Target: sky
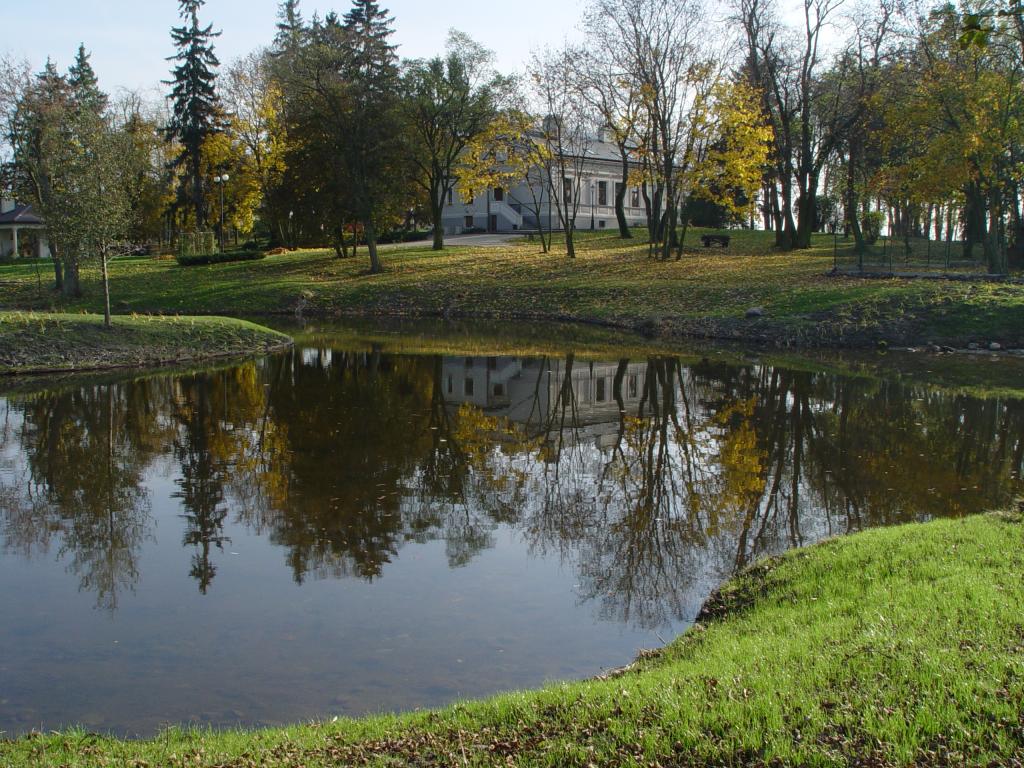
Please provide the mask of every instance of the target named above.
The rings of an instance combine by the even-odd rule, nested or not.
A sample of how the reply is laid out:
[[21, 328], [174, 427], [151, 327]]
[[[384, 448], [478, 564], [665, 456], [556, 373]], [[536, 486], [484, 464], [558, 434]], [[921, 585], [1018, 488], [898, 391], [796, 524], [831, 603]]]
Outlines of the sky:
[[[145, 91], [166, 90], [159, 82], [167, 78], [170, 64], [165, 59], [173, 52], [168, 29], [178, 23], [177, 0], [33, 0], [18, 5], [15, 15], [6, 14], [5, 33], [0, 38], [0, 53], [29, 61], [37, 71], [50, 55], [62, 71], [70, 65], [80, 42], [92, 53], [92, 62], [104, 90], [113, 93], [122, 88]], [[500, 70], [508, 72], [522, 69], [532, 49], [559, 44], [578, 30], [582, 0], [518, 0], [514, 3], [491, 3], [474, 0], [380, 0], [395, 18], [396, 38], [402, 58], [426, 57], [442, 52], [449, 28], [457, 28], [495, 52]], [[208, 0], [201, 13], [201, 20], [224, 32], [215, 45], [222, 65], [271, 42], [275, 32], [277, 0]], [[349, 0], [339, 0], [335, 3], [306, 0], [300, 4], [305, 17], [335, 9], [341, 14], [349, 7]]]

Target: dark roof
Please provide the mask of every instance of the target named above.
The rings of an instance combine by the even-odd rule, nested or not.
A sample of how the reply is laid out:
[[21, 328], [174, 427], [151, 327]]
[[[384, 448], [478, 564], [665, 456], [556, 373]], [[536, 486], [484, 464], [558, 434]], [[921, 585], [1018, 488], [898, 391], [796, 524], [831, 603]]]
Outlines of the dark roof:
[[36, 214], [30, 205], [16, 205], [13, 210], [5, 213], [0, 213], [0, 226], [11, 225], [39, 226], [44, 224], [43, 219]]

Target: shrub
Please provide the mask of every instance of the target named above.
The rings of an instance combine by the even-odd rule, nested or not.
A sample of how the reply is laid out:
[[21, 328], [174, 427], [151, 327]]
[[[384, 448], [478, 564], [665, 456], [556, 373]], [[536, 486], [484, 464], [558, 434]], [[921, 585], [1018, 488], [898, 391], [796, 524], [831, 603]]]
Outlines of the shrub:
[[432, 231], [428, 230], [396, 230], [391, 232], [385, 233], [378, 237], [378, 244], [402, 243], [419, 241], [427, 239], [432, 235]]
[[870, 211], [863, 214], [861, 220], [861, 224], [862, 232], [865, 242], [872, 245], [876, 243], [881, 233], [881, 229], [886, 217], [879, 211]]
[[177, 260], [178, 264], [185, 267], [242, 261], [252, 261], [264, 259], [266, 255], [263, 251], [255, 250], [239, 250], [225, 252], [190, 256], [178, 255]]

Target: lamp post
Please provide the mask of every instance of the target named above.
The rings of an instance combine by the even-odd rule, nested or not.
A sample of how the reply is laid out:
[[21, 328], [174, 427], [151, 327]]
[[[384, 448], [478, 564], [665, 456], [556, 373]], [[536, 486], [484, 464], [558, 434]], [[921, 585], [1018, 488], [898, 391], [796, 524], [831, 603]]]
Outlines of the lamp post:
[[220, 252], [224, 253], [224, 188], [226, 184], [230, 179], [229, 175], [225, 173], [214, 178], [214, 182], [219, 186], [220, 190]]

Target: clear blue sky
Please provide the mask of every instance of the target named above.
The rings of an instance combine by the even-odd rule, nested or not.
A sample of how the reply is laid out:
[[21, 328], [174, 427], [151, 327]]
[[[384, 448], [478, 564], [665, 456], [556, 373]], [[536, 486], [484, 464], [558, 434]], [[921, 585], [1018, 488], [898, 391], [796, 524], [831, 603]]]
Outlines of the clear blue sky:
[[[172, 53], [168, 29], [178, 22], [176, 0], [30, 0], [5, 13], [4, 33], [0, 38], [0, 51], [28, 61], [38, 70], [50, 55], [62, 70], [69, 66], [80, 41], [92, 52], [92, 61], [104, 89], [111, 93], [121, 87], [151, 91], [167, 76], [169, 64], [164, 59]], [[396, 18], [396, 38], [401, 56], [411, 58], [428, 56], [442, 51], [448, 28], [458, 28], [497, 53], [499, 66], [505, 70], [520, 69], [532, 48], [558, 43], [576, 33], [581, 12], [580, 0], [518, 0], [512, 3], [491, 3], [478, 0], [381, 0]], [[216, 50], [223, 64], [271, 41], [275, 31], [277, 0], [208, 0], [201, 17], [223, 31]], [[349, 6], [349, 0], [332, 3], [307, 1], [300, 4], [307, 19], [315, 10], [323, 14], [333, 8], [342, 14]]]

